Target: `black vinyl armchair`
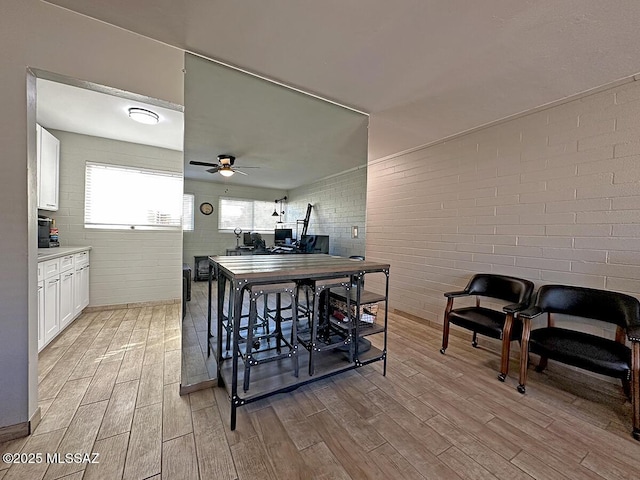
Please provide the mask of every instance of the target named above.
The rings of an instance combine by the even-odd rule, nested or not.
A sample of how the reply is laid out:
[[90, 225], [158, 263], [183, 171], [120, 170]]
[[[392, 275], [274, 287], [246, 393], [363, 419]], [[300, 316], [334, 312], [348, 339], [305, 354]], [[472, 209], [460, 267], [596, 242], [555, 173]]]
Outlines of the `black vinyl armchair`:
[[[472, 346], [477, 347], [477, 334], [502, 340], [501, 364], [498, 379], [504, 381], [508, 373], [511, 338], [520, 339], [521, 333], [521, 323], [515, 319], [518, 312], [527, 308], [535, 285], [530, 281], [514, 277], [490, 274], [476, 274], [471, 279], [463, 291], [445, 293], [447, 304], [444, 315], [442, 347], [440, 351], [444, 355], [448, 344], [450, 322], [473, 332]], [[480, 306], [480, 297], [488, 297], [510, 303], [499, 310], [492, 309]], [[476, 296], [476, 302], [475, 306], [453, 309], [454, 298]]]
[[[607, 376], [620, 379], [625, 393], [631, 401], [632, 409], [633, 437], [640, 441], [640, 301], [636, 298], [622, 293], [582, 287], [561, 285], [543, 285], [538, 291], [535, 303], [519, 315], [523, 325], [521, 347], [520, 379], [517, 391], [525, 394], [529, 352], [541, 356], [536, 371], [541, 372], [546, 368], [549, 359]], [[562, 319], [563, 315], [595, 320], [611, 324], [616, 326], [615, 339], [571, 329]], [[547, 321], [547, 325], [541, 328], [532, 329], [531, 320], [542, 315]]]

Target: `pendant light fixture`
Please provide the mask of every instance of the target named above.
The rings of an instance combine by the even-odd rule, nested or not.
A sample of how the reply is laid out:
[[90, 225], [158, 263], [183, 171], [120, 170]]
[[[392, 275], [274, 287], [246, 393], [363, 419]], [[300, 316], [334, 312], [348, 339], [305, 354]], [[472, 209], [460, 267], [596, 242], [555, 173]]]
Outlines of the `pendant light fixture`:
[[[277, 223], [283, 223], [282, 221], [282, 217], [285, 213], [282, 206], [282, 202], [286, 201], [288, 196], [284, 196], [283, 198], [275, 200], [275, 204], [274, 211], [272, 215], [274, 217], [279, 217], [279, 219]], [[280, 202], [280, 206], [278, 205]]]

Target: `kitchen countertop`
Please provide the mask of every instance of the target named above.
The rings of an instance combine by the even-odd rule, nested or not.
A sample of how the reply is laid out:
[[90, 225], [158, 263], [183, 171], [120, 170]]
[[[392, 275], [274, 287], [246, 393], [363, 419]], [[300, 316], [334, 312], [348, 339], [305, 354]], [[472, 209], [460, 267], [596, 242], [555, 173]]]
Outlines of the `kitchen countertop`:
[[66, 255], [78, 253], [84, 251], [90, 250], [93, 248], [90, 246], [78, 246], [74, 247], [64, 247], [42, 248], [37, 249], [38, 262], [49, 260], [61, 257]]

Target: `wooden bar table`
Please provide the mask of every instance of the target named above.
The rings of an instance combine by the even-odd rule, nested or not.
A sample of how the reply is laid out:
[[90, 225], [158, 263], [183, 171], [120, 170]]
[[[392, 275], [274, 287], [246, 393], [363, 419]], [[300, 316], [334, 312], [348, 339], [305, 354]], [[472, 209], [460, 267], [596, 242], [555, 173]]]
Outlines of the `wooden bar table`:
[[[384, 361], [383, 374], [386, 374], [387, 329], [389, 278], [389, 264], [358, 260], [321, 254], [281, 254], [275, 255], [231, 256], [209, 256], [208, 331], [208, 355], [211, 353], [212, 339], [215, 338], [214, 352], [216, 357], [218, 385], [227, 389], [231, 403], [231, 430], [236, 428], [236, 408], [279, 392], [290, 391], [304, 384], [376, 361]], [[306, 355], [300, 355], [301, 367], [299, 377], [294, 377], [288, 369], [284, 370], [278, 362], [266, 365], [263, 372], [252, 375], [251, 388], [245, 392], [238, 385], [238, 343], [240, 339], [240, 330], [243, 298], [242, 291], [249, 286], [285, 282], [350, 277], [355, 288], [355, 311], [359, 312], [363, 276], [370, 273], [385, 274], [385, 294], [379, 298], [384, 302], [384, 320], [378, 331], [384, 335], [382, 350], [372, 346], [367, 352], [358, 352], [358, 312], [355, 319], [355, 334], [353, 338], [355, 355], [349, 359], [344, 351], [328, 352], [320, 357], [316, 364], [316, 373], [310, 377], [303, 366]], [[230, 284], [230, 297], [229, 310], [232, 317], [232, 357], [223, 357], [223, 321], [227, 320], [224, 313], [226, 283]], [[212, 288], [214, 276], [217, 284], [216, 335], [212, 335]]]

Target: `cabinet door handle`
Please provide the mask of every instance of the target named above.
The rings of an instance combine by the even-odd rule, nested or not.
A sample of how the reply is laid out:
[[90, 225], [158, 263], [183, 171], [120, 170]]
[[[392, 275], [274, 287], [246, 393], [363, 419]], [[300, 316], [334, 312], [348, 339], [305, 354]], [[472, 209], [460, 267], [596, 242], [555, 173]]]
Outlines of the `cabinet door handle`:
[[49, 281], [50, 286], [51, 285], [59, 282], [59, 279], [56, 279], [52, 281]]
[[67, 274], [66, 273], [65, 278], [68, 278], [74, 275], [74, 273], [72, 272]]
[[38, 287], [38, 291], [40, 291], [44, 288], [41, 286], [40, 286]]

